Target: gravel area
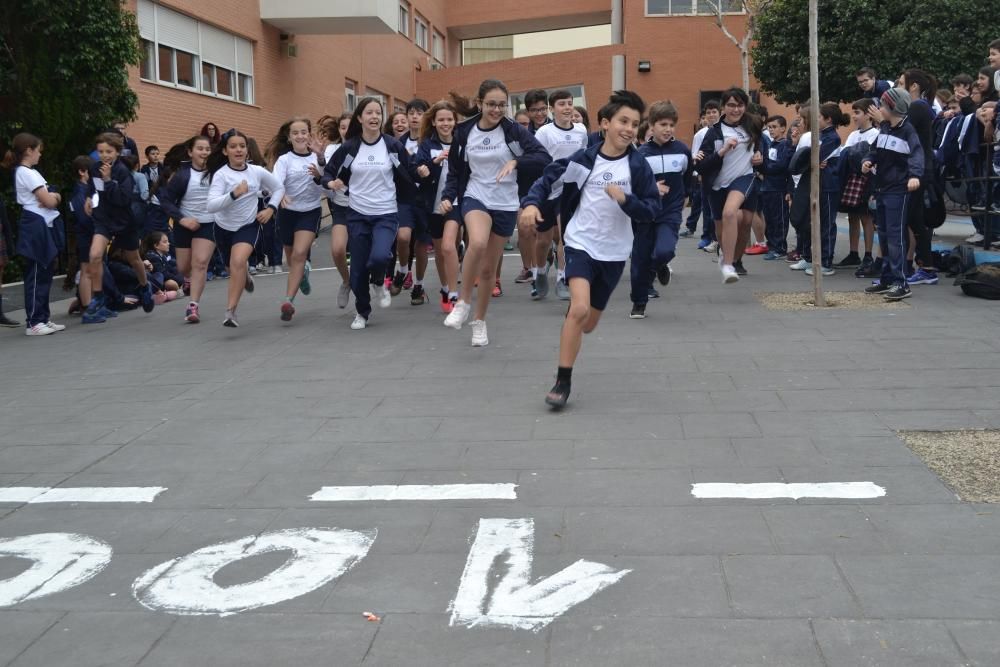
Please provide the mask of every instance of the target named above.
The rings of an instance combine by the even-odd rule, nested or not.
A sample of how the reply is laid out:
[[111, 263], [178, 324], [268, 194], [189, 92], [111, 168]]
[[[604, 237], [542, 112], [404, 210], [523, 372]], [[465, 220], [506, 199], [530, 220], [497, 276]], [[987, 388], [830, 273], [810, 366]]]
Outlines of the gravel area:
[[899, 436], [911, 450], [915, 453], [964, 501], [982, 503], [1000, 503], [1000, 430], [960, 430], [956, 431], [899, 431]]
[[[888, 301], [877, 295], [869, 295], [862, 292], [825, 292], [827, 307], [854, 310], [881, 310], [888, 309], [893, 310], [910, 308], [909, 304], [901, 301], [893, 302]], [[810, 310], [814, 309], [814, 292], [756, 292], [755, 297], [769, 310], [783, 311]]]

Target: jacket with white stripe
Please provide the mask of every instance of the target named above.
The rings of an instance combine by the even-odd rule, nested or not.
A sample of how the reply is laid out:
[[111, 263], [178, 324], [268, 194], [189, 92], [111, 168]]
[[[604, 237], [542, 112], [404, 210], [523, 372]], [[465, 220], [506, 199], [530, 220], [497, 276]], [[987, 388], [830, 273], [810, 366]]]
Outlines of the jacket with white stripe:
[[[830, 126], [819, 131], [820, 149], [819, 161], [828, 163], [826, 168], [821, 168], [821, 192], [840, 192], [841, 188], [839, 176], [839, 158], [841, 146], [841, 140], [836, 128]], [[801, 175], [805, 178], [799, 180], [800, 184], [804, 182], [808, 185], [810, 179], [806, 177], [811, 173], [811, 145], [803, 147], [800, 143], [793, 155], [789, 164], [789, 172], [794, 175]], [[813, 138], [816, 133], [812, 133]]]
[[[563, 186], [560, 204], [561, 219], [569, 223], [580, 204], [582, 189], [588, 181], [597, 161], [598, 154], [603, 142], [579, 151], [569, 157], [551, 162], [545, 169], [541, 178], [535, 181], [528, 193], [521, 201], [522, 208], [532, 205], [540, 208], [548, 199], [555, 185], [560, 182]], [[631, 190], [620, 207], [635, 223], [650, 223], [655, 221], [660, 211], [660, 197], [655, 177], [646, 160], [639, 150], [629, 146], [627, 156], [630, 170]]]
[[[385, 142], [390, 162], [393, 166], [393, 178], [395, 185], [397, 202], [404, 204], [413, 204], [416, 196], [415, 177], [415, 168], [403, 143], [387, 134], [383, 134], [382, 138]], [[351, 165], [359, 152], [362, 141], [361, 137], [353, 137], [344, 141], [331, 157], [324, 170], [320, 183], [326, 190], [330, 181], [340, 179], [348, 189], [351, 172]]]
[[[461, 200], [464, 196], [471, 174], [467, 151], [468, 136], [481, 119], [482, 114], [476, 114], [457, 125], [453, 135], [453, 142], [449, 151], [449, 168], [445, 187], [442, 193], [442, 199], [450, 201]], [[502, 117], [500, 121], [506, 144], [516, 162], [520, 182], [522, 172], [540, 171], [551, 162], [551, 157], [530, 131], [506, 117]]]
[[874, 180], [875, 190], [882, 193], [903, 194], [907, 193], [907, 181], [912, 178], [921, 179], [925, 172], [924, 153], [916, 132], [905, 118], [900, 124], [894, 127], [886, 120], [880, 126], [880, 131], [866, 159], [877, 167]]
[[693, 174], [693, 161], [691, 153], [687, 145], [673, 137], [671, 140], [661, 145], [651, 139], [639, 147], [639, 153], [645, 158], [653, 173], [656, 181], [662, 181], [670, 190], [660, 201], [660, 210], [655, 222], [664, 222], [671, 216], [675, 217], [682, 211], [686, 198], [690, 192]]

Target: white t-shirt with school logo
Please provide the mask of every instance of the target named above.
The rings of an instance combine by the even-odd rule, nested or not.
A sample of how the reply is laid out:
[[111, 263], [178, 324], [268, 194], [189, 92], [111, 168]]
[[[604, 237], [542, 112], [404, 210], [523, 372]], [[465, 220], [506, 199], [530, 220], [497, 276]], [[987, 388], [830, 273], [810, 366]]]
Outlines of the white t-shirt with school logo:
[[585, 251], [591, 258], [601, 261], [627, 261], [632, 249], [633, 236], [630, 218], [604, 189], [609, 185], [617, 185], [627, 194], [631, 194], [631, 172], [627, 153], [613, 160], [599, 154], [583, 188], [579, 204], [566, 227], [565, 238], [566, 246]]
[[392, 214], [397, 212], [396, 190], [393, 175], [393, 165], [384, 138], [380, 138], [373, 144], [369, 144], [362, 140], [357, 154], [350, 165], [351, 173], [348, 194], [350, 208], [358, 213], [371, 216]]
[[753, 155], [752, 146], [752, 139], [749, 133], [742, 126], [731, 126], [722, 121], [721, 126], [723, 141], [716, 141], [715, 149], [717, 153], [731, 137], [737, 139], [737, 145], [723, 156], [723, 164], [712, 187], [715, 191], [727, 187], [738, 178], [753, 173], [752, 159]]
[[[553, 161], [569, 157], [578, 151], [587, 148], [588, 140], [588, 132], [582, 124], [577, 123], [566, 129], [560, 127], [553, 122], [542, 126], [535, 133], [536, 140], [546, 149]], [[562, 182], [555, 184], [549, 199], [557, 199], [562, 193]]]
[[518, 188], [515, 169], [498, 183], [496, 177], [503, 168], [514, 156], [505, 141], [502, 125], [488, 131], [483, 131], [476, 125], [471, 129], [466, 146], [466, 155], [470, 168], [470, 177], [464, 195], [479, 200], [490, 210], [515, 211], [519, 208]]

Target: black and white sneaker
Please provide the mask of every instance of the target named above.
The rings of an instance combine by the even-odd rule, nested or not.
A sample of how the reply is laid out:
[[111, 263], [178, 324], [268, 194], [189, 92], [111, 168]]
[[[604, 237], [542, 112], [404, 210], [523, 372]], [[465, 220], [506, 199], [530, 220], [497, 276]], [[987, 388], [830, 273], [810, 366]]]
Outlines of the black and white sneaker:
[[884, 293], [883, 296], [886, 301], [898, 301], [910, 297], [912, 293], [908, 286], [905, 284], [898, 284], [892, 286], [889, 290]]
[[879, 282], [875, 282], [864, 289], [865, 294], [884, 294], [890, 291], [894, 287], [890, 284]]
[[740, 260], [733, 263], [733, 267], [735, 270], [738, 276], [746, 276], [748, 272], [744, 267], [741, 260]]
[[656, 275], [661, 285], [665, 286], [669, 284], [671, 275], [670, 268], [668, 264], [665, 263], [658, 266], [656, 270]]
[[646, 316], [645, 312], [646, 304], [634, 304], [630, 313], [629, 318], [632, 319], [644, 319]]

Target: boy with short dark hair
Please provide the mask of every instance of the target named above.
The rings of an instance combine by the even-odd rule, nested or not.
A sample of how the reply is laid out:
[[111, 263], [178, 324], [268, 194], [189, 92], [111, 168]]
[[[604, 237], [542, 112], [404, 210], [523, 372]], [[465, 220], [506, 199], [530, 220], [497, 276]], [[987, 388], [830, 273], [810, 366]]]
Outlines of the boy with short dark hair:
[[651, 224], [658, 213], [660, 193], [649, 165], [633, 144], [646, 105], [635, 92], [622, 90], [613, 93], [602, 114], [601, 127], [605, 134], [604, 141], [564, 159], [551, 162], [522, 201], [522, 217], [527, 224], [541, 221], [541, 206], [548, 200], [555, 184], [561, 184], [560, 211], [565, 221], [566, 271], [571, 297], [561, 334], [557, 382], [545, 397], [546, 403], [556, 409], [565, 407], [570, 393], [572, 369], [581, 346], [583, 335], [594, 330], [620, 278], [632, 247], [632, 224]]
[[551, 121], [548, 115], [549, 108], [548, 103], [548, 95], [545, 89], [530, 89], [525, 93], [524, 104], [530, 119], [529, 130], [534, 134], [537, 130]]
[[763, 162], [759, 169], [764, 176], [761, 186], [761, 200], [766, 227], [765, 232], [768, 249], [765, 260], [773, 261], [787, 256], [787, 237], [789, 222], [789, 208], [786, 196], [790, 191], [790, 181], [789, 164], [795, 149], [787, 138], [787, 119], [780, 115], [773, 115], [765, 119], [768, 133], [765, 137], [763, 147]]
[[[699, 176], [703, 214], [703, 222], [701, 239], [697, 248], [713, 254], [718, 247], [715, 228], [715, 219], [711, 208], [710, 185]], [[694, 146], [700, 146], [709, 129], [718, 123], [721, 117], [721, 101], [712, 99], [706, 102], [703, 109], [704, 125], [695, 135], [692, 144]]]
[[883, 94], [892, 87], [892, 83], [887, 80], [878, 80], [874, 69], [866, 66], [859, 69], [856, 73], [856, 77], [857, 83], [862, 92], [864, 97], [870, 98], [878, 107]]
[[669, 263], [675, 257], [677, 240], [682, 220], [684, 202], [691, 187], [693, 164], [690, 148], [674, 137], [679, 114], [673, 104], [668, 101], [655, 103], [649, 108], [648, 123], [652, 133], [651, 139], [640, 146], [639, 151], [653, 172], [660, 195], [660, 207], [653, 224], [633, 223], [632, 261], [630, 271], [632, 309], [630, 319], [644, 319], [654, 272], [661, 285], [668, 285], [671, 274]]

